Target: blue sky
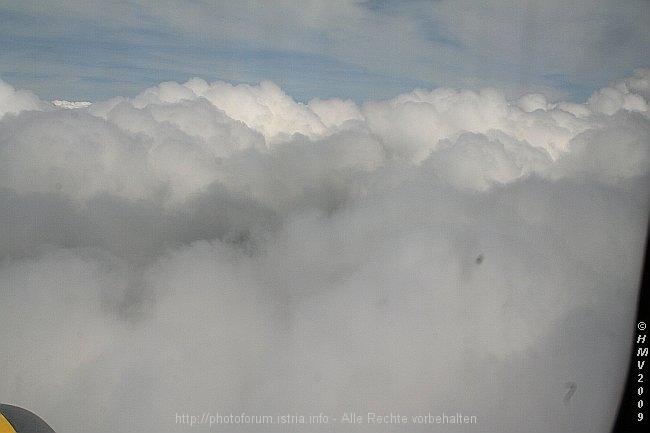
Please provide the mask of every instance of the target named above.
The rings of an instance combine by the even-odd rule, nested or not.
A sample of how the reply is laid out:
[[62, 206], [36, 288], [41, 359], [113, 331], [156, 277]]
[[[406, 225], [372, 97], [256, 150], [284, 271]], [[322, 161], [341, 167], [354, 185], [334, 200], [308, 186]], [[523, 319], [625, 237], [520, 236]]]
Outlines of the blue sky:
[[506, 0], [484, 1], [456, 0], [419, 1], [365, 0], [295, 1], [121, 0], [117, 1], [77, 0], [24, 1], [0, 0], [0, 78], [16, 87], [31, 89], [44, 99], [99, 100], [118, 95], [131, 96], [152, 85], [169, 80], [182, 82], [196, 75], [207, 80], [255, 83], [265, 79], [275, 81], [289, 94], [302, 101], [336, 96], [357, 101], [386, 98], [416, 87], [500, 87], [513, 97], [525, 92], [540, 91], [554, 98], [585, 100], [593, 90], [606, 84], [610, 80], [629, 75], [635, 67], [647, 67], [650, 57], [650, 0], [577, 0]]

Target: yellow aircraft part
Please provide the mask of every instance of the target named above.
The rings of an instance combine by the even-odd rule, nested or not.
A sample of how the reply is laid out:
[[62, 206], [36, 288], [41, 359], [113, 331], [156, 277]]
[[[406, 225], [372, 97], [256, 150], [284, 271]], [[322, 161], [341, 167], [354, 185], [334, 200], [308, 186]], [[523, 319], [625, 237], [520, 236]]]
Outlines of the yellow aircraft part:
[[12, 426], [2, 414], [0, 412], [0, 433], [16, 433], [15, 429]]

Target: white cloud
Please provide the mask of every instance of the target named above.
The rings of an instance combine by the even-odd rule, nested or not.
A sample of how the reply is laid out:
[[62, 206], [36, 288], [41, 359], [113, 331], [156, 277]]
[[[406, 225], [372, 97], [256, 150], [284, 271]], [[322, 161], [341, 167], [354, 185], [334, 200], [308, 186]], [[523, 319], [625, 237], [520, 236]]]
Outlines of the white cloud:
[[74, 101], [58, 100], [54, 100], [52, 101], [51, 101], [53, 105], [61, 108], [70, 109], [86, 108], [91, 105], [91, 102], [85, 101]]
[[45, 104], [36, 97], [32, 92], [24, 90], [17, 90], [7, 83], [1, 80], [0, 81], [0, 119], [7, 114], [17, 114], [23, 111], [30, 110], [44, 110]]
[[[0, 81], [8, 97], [0, 124], [0, 327], [11, 356], [0, 358], [0, 399], [34, 409], [59, 431], [177, 431], [190, 426], [175, 424], [175, 413], [325, 413], [339, 419], [343, 412], [460, 413], [478, 416], [482, 431], [609, 432], [625, 374], [648, 208], [650, 117], [647, 111], [649, 72], [639, 69], [635, 77], [614, 82], [583, 104], [550, 102], [545, 95], [531, 94], [510, 102], [501, 90], [416, 90], [385, 101], [354, 102], [335, 99], [298, 103], [271, 81], [255, 86], [192, 79], [186, 83], [163, 83], [132, 98], [117, 98], [74, 110], [56, 109]], [[568, 380], [579, 385], [569, 404], [563, 403]], [[286, 426], [247, 426], [242, 430], [286, 431]], [[345, 431], [377, 431], [373, 426], [336, 426]]]
[[596, 112], [611, 115], [622, 109], [629, 111], [634, 111], [644, 113], [648, 113], [648, 103], [646, 98], [650, 92], [648, 90], [648, 83], [650, 83], [650, 70], [644, 70], [638, 69], [634, 78], [627, 80], [620, 80], [614, 83], [613, 87], [606, 87], [594, 93], [590, 98], [588, 102]]

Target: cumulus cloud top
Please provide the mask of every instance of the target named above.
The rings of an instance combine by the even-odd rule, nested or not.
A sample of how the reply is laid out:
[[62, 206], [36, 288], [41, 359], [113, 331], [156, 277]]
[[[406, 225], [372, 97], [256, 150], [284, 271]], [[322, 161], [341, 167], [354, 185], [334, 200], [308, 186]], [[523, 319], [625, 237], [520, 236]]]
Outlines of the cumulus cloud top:
[[22, 111], [29, 110], [35, 110], [44, 109], [45, 105], [36, 95], [29, 91], [23, 90], [17, 90], [12, 86], [0, 79], [0, 118], [7, 114], [16, 114]]
[[85, 101], [74, 101], [58, 100], [54, 100], [53, 99], [52, 104], [58, 107], [69, 109], [72, 109], [85, 108], [91, 105], [91, 102]]
[[[478, 416], [482, 431], [608, 432], [624, 380], [648, 207], [650, 156], [650, 70], [637, 70], [634, 77], [619, 80], [594, 93], [586, 103], [550, 102], [542, 93], [509, 100], [501, 90], [417, 89], [388, 100], [362, 103], [330, 98], [298, 103], [270, 80], [255, 86], [193, 79], [185, 83], [164, 82], [131, 98], [119, 97], [87, 106], [45, 103], [0, 81], [0, 173], [0, 326], [12, 356], [0, 358], [0, 399], [35, 408], [59, 431], [178, 431], [174, 413], [325, 413], [339, 419], [343, 412], [460, 413]], [[241, 426], [243, 431], [287, 431], [286, 426]], [[568, 404], [564, 400], [568, 380], [579, 386]], [[345, 431], [377, 431], [377, 426], [342, 426]], [[428, 431], [428, 426], [411, 425], [403, 430]], [[317, 431], [316, 426], [300, 426], [295, 431]], [[448, 431], [467, 431], [451, 424]]]

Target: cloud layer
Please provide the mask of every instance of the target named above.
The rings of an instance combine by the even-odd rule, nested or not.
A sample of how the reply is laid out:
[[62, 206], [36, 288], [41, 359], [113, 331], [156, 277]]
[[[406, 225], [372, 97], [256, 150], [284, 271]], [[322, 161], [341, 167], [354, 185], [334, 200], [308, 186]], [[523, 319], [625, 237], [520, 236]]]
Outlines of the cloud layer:
[[[175, 413], [324, 414], [340, 419], [344, 412], [421, 414], [460, 413], [477, 416], [481, 432], [609, 432], [624, 380], [647, 217], [650, 158], [650, 70], [641, 70], [594, 93], [587, 103], [551, 103], [540, 93], [509, 101], [501, 90], [418, 89], [389, 100], [363, 103], [334, 99], [298, 103], [270, 80], [253, 86], [193, 79], [183, 84], [164, 82], [132, 98], [116, 98], [92, 104], [50, 104], [0, 81], [0, 323], [6, 348], [0, 358], [0, 400], [37, 410], [58, 431], [177, 431], [191, 427], [175, 424]], [[323, 426], [247, 425], [239, 431], [324, 431]], [[365, 425], [335, 427], [345, 431], [397, 431]], [[565, 403], [566, 382], [577, 383], [575, 395]], [[430, 431], [430, 426], [409, 424], [402, 431]], [[448, 425], [446, 431], [468, 431], [467, 427]]]

